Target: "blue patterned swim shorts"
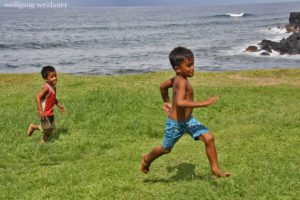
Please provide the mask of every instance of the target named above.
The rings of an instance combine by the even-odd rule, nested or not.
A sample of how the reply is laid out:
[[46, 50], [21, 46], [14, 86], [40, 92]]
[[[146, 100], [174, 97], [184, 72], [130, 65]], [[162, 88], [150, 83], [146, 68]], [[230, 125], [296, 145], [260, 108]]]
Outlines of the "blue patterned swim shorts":
[[188, 133], [194, 140], [198, 140], [200, 136], [210, 131], [203, 125], [193, 117], [191, 116], [190, 118], [185, 121], [176, 121], [169, 118], [167, 118], [166, 122], [166, 126], [164, 134], [163, 142], [162, 146], [166, 149], [172, 149], [175, 144], [184, 133]]

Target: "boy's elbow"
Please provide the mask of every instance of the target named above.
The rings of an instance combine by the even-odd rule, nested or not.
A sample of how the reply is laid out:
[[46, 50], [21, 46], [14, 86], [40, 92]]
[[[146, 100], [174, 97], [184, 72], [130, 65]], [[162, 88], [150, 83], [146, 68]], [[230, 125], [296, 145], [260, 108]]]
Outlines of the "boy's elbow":
[[164, 85], [162, 84], [160, 84], [160, 89], [161, 91], [164, 90]]
[[35, 98], [36, 102], [40, 102], [41, 100], [40, 96], [38, 94]]
[[165, 86], [161, 84], [160, 87], [160, 92], [162, 93], [166, 93], [168, 91], [166, 87]]
[[184, 101], [177, 101], [177, 106], [183, 108], [181, 107], [185, 107]]

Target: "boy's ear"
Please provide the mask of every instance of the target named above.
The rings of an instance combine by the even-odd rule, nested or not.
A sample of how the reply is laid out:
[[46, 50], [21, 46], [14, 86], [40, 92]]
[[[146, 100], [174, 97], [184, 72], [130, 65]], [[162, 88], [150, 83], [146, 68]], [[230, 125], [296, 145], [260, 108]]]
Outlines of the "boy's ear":
[[179, 73], [180, 71], [179, 66], [175, 66], [175, 72]]

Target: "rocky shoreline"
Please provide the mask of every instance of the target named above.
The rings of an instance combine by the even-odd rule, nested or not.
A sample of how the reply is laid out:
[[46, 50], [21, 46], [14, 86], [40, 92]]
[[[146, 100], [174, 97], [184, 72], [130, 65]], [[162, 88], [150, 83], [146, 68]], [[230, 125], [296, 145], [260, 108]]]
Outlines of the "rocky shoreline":
[[291, 33], [291, 34], [288, 38], [284, 38], [278, 42], [273, 41], [265, 39], [264, 39], [257, 45], [252, 45], [246, 48], [244, 52], [260, 52], [259, 54], [263, 56], [268, 56], [274, 51], [279, 52], [280, 55], [291, 55], [300, 54], [300, 12], [291, 12], [290, 15], [289, 20], [289, 24], [276, 27], [279, 29], [285, 29], [287, 33]]

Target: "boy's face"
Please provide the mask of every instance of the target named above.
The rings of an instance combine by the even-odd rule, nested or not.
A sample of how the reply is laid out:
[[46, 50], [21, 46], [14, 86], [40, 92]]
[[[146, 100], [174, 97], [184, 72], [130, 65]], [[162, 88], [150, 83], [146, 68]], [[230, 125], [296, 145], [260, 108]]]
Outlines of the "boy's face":
[[45, 79], [48, 84], [52, 85], [56, 85], [57, 81], [57, 75], [55, 71], [53, 72], [49, 72], [47, 78]]
[[194, 59], [184, 59], [176, 69], [175, 72], [176, 70], [177, 74], [179, 74], [185, 77], [192, 77], [194, 74]]

